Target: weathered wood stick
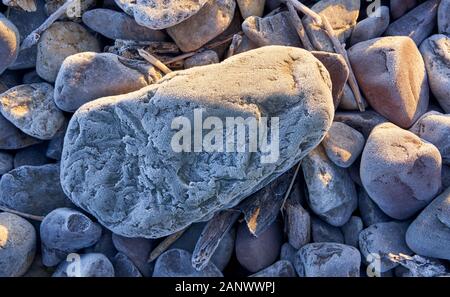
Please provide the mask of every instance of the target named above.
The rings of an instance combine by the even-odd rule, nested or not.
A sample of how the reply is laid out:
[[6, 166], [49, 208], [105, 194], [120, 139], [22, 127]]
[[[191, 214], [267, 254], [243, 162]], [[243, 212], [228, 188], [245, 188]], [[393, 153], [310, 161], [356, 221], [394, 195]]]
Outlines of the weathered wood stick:
[[192, 257], [192, 263], [193, 267], [197, 270], [201, 270], [206, 267], [215, 251], [223, 238], [233, 225], [238, 219], [241, 213], [238, 211], [228, 210], [224, 210], [215, 215], [206, 225], [203, 230], [195, 247]]
[[238, 34], [235, 34], [233, 37], [232, 41], [227, 53], [226, 57], [228, 58], [234, 55], [234, 54], [236, 50], [240, 45], [242, 41], [242, 36]]
[[302, 21], [294, 7], [292, 3], [291, 2], [287, 2], [286, 4], [288, 8], [289, 12], [290, 19], [295, 28], [304, 48], [309, 51], [313, 51], [314, 49], [311, 42], [308, 37], [304, 28]]
[[173, 71], [170, 69], [163, 63], [155, 57], [149, 53], [142, 49], [138, 49], [138, 51], [139, 55], [154, 66], [158, 68], [160, 70], [165, 74], [171, 73]]
[[311, 17], [315, 25], [320, 26], [322, 26], [322, 20], [321, 16], [299, 1], [297, 0], [286, 0], [289, 2], [299, 11], [308, 16]]
[[294, 185], [300, 169], [301, 167], [301, 163], [302, 163], [301, 161], [298, 163], [292, 178], [288, 189], [283, 199], [283, 202], [281, 208], [282, 213], [284, 208], [284, 207], [287, 200], [291, 192]]
[[40, 216], [33, 215], [22, 212], [7, 208], [8, 207], [0, 206], [0, 210], [5, 212], [9, 212], [10, 213], [15, 214], [24, 218], [25, 218], [37, 221], [43, 221], [44, 217]]
[[184, 229], [173, 234], [172, 234], [164, 239], [155, 249], [153, 249], [149, 256], [148, 263], [152, 262], [168, 249], [172, 244], [182, 236], [187, 229], [186, 227], [185, 229]]

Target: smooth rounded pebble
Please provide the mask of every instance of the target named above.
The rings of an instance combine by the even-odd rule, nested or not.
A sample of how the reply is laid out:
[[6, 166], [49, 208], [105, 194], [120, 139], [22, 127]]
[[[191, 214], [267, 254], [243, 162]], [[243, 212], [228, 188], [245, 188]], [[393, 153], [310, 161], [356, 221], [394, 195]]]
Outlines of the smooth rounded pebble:
[[25, 133], [36, 138], [44, 140], [51, 139], [62, 126], [65, 120], [62, 111], [58, 109], [53, 100], [54, 89], [49, 83], [39, 83], [38, 84], [20, 85], [10, 89], [0, 95], [0, 111], [4, 117]]
[[2, 74], [10, 65], [14, 63], [18, 55], [19, 49], [20, 35], [18, 30], [15, 25], [6, 18], [0, 12], [0, 74]]
[[408, 223], [402, 222], [386, 222], [384, 223], [377, 223], [361, 231], [359, 235], [359, 246], [364, 260], [367, 259], [369, 260], [373, 258], [379, 259], [380, 263], [380, 272], [386, 272], [398, 266], [399, 264], [391, 261], [389, 258], [390, 253], [397, 255], [400, 253], [408, 255], [412, 254], [405, 241], [405, 235], [408, 227]]
[[382, 123], [387, 122], [387, 120], [378, 113], [372, 110], [368, 110], [364, 112], [343, 111], [345, 112], [340, 111], [336, 112], [334, 121], [343, 123], [355, 129], [363, 134], [366, 139], [369, 136], [374, 127]]
[[[123, 236], [157, 238], [171, 234], [219, 210], [232, 207], [273, 180], [292, 167], [320, 142], [331, 124], [334, 110], [331, 93], [331, 83], [328, 73], [322, 64], [307, 51], [297, 48], [270, 46], [236, 55], [219, 64], [209, 65], [171, 73], [158, 83], [136, 92], [121, 96], [99, 99], [81, 107], [71, 119], [64, 143], [61, 180], [64, 190], [75, 204], [92, 214], [106, 227]], [[225, 153], [218, 150], [197, 152], [192, 152], [190, 143], [180, 136], [186, 128], [171, 129], [174, 119], [184, 115], [189, 124], [195, 110], [204, 109], [203, 118], [213, 116], [224, 122], [226, 117], [279, 117], [279, 155], [258, 152], [254, 153]], [[209, 90], [208, 96], [204, 97], [204, 90]], [[92, 164], [105, 164], [99, 167]]]
[[357, 206], [357, 196], [355, 186], [347, 171], [343, 168], [337, 166], [329, 160], [322, 146], [318, 146], [304, 158], [301, 166], [308, 191], [308, 203], [312, 211], [325, 221], [330, 224], [338, 227], [344, 225], [349, 219]]
[[39, 76], [50, 82], [55, 82], [57, 75], [64, 60], [69, 56], [83, 52], [100, 52], [100, 42], [81, 25], [77, 23], [68, 21], [69, 22], [56, 22], [45, 31], [39, 40], [37, 53], [36, 70]]
[[250, 277], [295, 277], [296, 275], [295, 269], [291, 262], [289, 261], [283, 260], [279, 260], [272, 265], [254, 274], [250, 275]]
[[0, 152], [0, 176], [8, 172], [14, 168], [13, 163], [14, 158], [13, 157], [11, 154]]
[[303, 247], [297, 252], [294, 265], [299, 276], [312, 277], [359, 277], [360, 273], [361, 255], [357, 249], [351, 246], [337, 243], [311, 243]]
[[8, 150], [19, 149], [27, 147], [37, 143], [41, 142], [41, 140], [30, 136], [24, 133], [15, 126], [9, 121], [0, 113], [0, 149]]
[[280, 251], [280, 260], [286, 260], [292, 262], [290, 263], [294, 263], [295, 255], [297, 251], [293, 246], [286, 242], [286, 243], [283, 244]]
[[114, 269], [112, 264], [106, 256], [102, 254], [98, 253], [89, 253], [71, 257], [69, 256], [67, 260], [62, 262], [61, 263], [51, 277], [114, 277], [115, 275]]
[[34, 227], [26, 220], [14, 214], [4, 212], [0, 214], [0, 277], [19, 277], [26, 273], [26, 272], [31, 265], [35, 256], [36, 244], [36, 233]]
[[351, 246], [358, 248], [359, 244], [359, 234], [363, 229], [363, 223], [361, 218], [356, 216], [352, 216], [348, 222], [344, 225], [341, 228], [342, 232], [344, 236], [344, 243]]
[[358, 191], [358, 204], [361, 217], [365, 227], [368, 227], [374, 224], [391, 221], [392, 219], [383, 212], [378, 206], [369, 196], [362, 186]]
[[444, 192], [435, 199], [432, 203], [428, 205], [410, 225], [406, 233], [406, 241], [410, 249], [420, 255], [436, 258], [450, 260], [450, 188], [447, 188]]
[[450, 35], [450, 0], [441, 0], [438, 10], [438, 27], [439, 33], [444, 34]]
[[420, 116], [426, 112], [429, 100], [429, 91], [427, 75], [423, 60], [417, 47], [410, 37], [397, 36], [393, 37], [381, 37], [358, 43], [349, 49], [348, 54], [351, 64], [360, 87], [369, 103], [372, 108], [395, 124], [403, 128], [409, 128]]
[[298, 200], [296, 202], [293, 198], [292, 194], [286, 201], [284, 205], [285, 231], [287, 235], [288, 241], [294, 248], [299, 249], [304, 245], [310, 242], [311, 238], [311, 219], [309, 214], [302, 206]]
[[209, 262], [203, 270], [199, 271], [192, 267], [191, 260], [192, 256], [189, 252], [179, 249], [171, 249], [162, 254], [156, 261], [154, 270], [153, 277], [221, 277], [223, 276], [221, 272], [213, 263]]
[[343, 123], [338, 122], [334, 122], [322, 142], [322, 144], [329, 159], [334, 162], [337, 166], [345, 168], [350, 167], [360, 155], [365, 145], [365, 138], [360, 132]]
[[115, 277], [142, 277], [142, 275], [138, 269], [128, 257], [124, 254], [120, 252], [115, 255], [115, 256], [112, 262], [115, 272]]
[[368, 139], [361, 158], [360, 173], [363, 185], [368, 194], [377, 205], [388, 215], [396, 219], [407, 219], [423, 208], [437, 195], [441, 185], [441, 174], [442, 160], [438, 149], [430, 143], [424, 141], [409, 131], [400, 128], [390, 123], [385, 123], [375, 127]]
[[40, 166], [22, 166], [11, 171], [3, 175], [0, 180], [0, 204], [12, 209], [33, 215], [44, 216], [56, 208], [67, 207], [74, 206], [65, 195], [61, 188], [59, 179], [60, 177], [60, 164], [49, 164]]
[[91, 221], [87, 216], [80, 212], [69, 208], [58, 208], [46, 215], [40, 226], [40, 235], [42, 247], [42, 260], [44, 265], [49, 267], [54, 266], [65, 260], [68, 254], [93, 245], [101, 238], [102, 229], [100, 225]]
[[357, 23], [352, 32], [350, 44], [353, 45], [360, 42], [375, 38], [380, 37], [383, 33], [388, 27], [390, 22], [390, 12], [388, 6], [381, 6], [365, 19]]

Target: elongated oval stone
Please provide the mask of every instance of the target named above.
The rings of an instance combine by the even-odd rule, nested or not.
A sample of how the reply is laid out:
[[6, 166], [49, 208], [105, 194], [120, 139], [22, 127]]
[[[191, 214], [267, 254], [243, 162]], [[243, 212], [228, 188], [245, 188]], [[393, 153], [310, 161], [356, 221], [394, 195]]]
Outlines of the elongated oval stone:
[[[75, 204], [94, 215], [104, 225], [121, 236], [156, 238], [171, 234], [219, 210], [231, 207], [263, 187], [289, 169], [320, 143], [332, 123], [334, 111], [329, 74], [324, 66], [311, 54], [303, 49], [278, 46], [270, 46], [236, 55], [219, 64], [209, 65], [171, 73], [158, 83], [126, 95], [102, 98], [83, 105], [72, 117], [65, 137], [61, 169], [61, 182], [65, 192]], [[225, 143], [227, 133], [235, 139], [236, 129], [225, 131], [227, 117], [249, 119], [266, 127], [268, 139], [272, 139], [266, 152], [250, 150], [250, 132], [244, 140], [245, 152], [233, 152], [225, 146], [213, 148], [212, 144]], [[215, 128], [195, 129], [200, 109], [203, 120], [215, 122]], [[203, 131], [203, 143], [211, 144], [204, 147], [192, 144]], [[218, 133], [215, 141], [207, 142], [213, 132]], [[182, 144], [185, 151], [179, 152], [178, 144]], [[187, 130], [186, 137], [177, 137]], [[193, 132], [192, 142], [188, 139]]]

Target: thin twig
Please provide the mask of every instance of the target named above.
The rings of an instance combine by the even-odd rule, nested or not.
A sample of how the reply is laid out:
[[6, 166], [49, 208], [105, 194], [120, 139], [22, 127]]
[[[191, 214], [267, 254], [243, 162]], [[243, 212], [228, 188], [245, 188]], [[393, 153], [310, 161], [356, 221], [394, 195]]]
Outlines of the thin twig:
[[148, 263], [152, 262], [168, 249], [171, 245], [181, 237], [187, 229], [186, 227], [185, 229], [184, 229], [173, 234], [164, 239], [155, 249], [153, 249], [149, 256]]
[[236, 33], [233, 37], [232, 42], [227, 53], [226, 57], [228, 58], [234, 55], [236, 50], [240, 45], [243, 39], [241, 35], [237, 34]]
[[28, 48], [30, 48], [38, 42], [43, 32], [47, 30], [51, 25], [63, 15], [65, 14], [70, 5], [72, 5], [76, 0], [68, 0], [52, 14], [36, 29], [33, 31], [26, 37], [22, 43], [20, 50], [24, 50]]
[[25, 218], [37, 221], [43, 221], [44, 217], [40, 216], [33, 215], [25, 213], [11, 209], [8, 208], [3, 206], [0, 206], [0, 210], [6, 212], [12, 213]]
[[283, 202], [281, 207], [281, 211], [283, 214], [283, 210], [285, 206], [285, 204], [291, 192], [296, 180], [298, 174], [300, 169], [301, 165], [302, 162], [300, 161], [297, 166], [296, 168], [293, 176], [288, 189], [286, 192], [285, 197], [284, 195]]
[[139, 55], [145, 59], [147, 61], [160, 70], [165, 74], [171, 73], [173, 71], [170, 69], [163, 63], [155, 57], [146, 51], [142, 49], [138, 49], [138, 51]]
[[295, 8], [304, 14], [309, 16], [312, 20], [315, 25], [321, 27], [322, 25], [322, 20], [321, 16], [302, 3], [297, 0], [288, 0]]
[[294, 26], [301, 41], [305, 49], [309, 51], [313, 51], [314, 49], [311, 42], [310, 42], [309, 38], [306, 33], [301, 19], [298, 15], [298, 14], [293, 5], [291, 2], [287, 2], [286, 4], [288, 8], [291, 21]]

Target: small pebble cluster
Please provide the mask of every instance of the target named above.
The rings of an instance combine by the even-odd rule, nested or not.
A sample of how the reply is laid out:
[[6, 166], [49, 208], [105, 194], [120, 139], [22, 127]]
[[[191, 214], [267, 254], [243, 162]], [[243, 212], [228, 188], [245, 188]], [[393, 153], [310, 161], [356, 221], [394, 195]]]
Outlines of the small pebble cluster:
[[[0, 277], [225, 277], [427, 277], [450, 276], [450, 0], [401, 0], [379, 1], [339, 0], [301, 1], [289, 0], [1, 0], [0, 19]], [[211, 117], [279, 117], [279, 158], [273, 163], [261, 163], [262, 153], [176, 152], [171, 148], [172, 119], [182, 116], [190, 117], [200, 107]]]

